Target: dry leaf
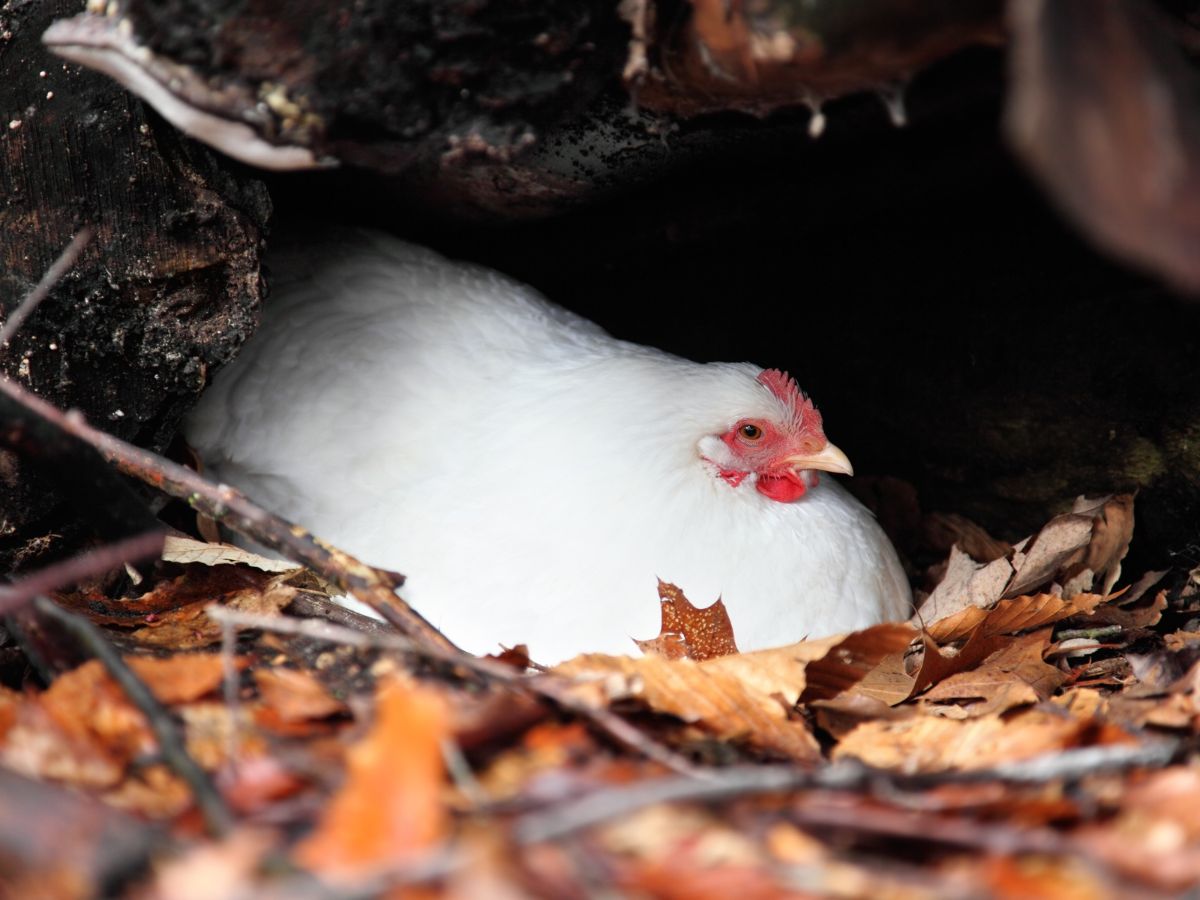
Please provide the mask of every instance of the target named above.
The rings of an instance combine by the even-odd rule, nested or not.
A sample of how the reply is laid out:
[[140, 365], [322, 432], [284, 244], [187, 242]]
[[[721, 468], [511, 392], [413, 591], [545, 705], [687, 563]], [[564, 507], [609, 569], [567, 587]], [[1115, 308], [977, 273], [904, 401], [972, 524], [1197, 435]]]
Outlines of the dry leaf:
[[334, 877], [367, 875], [421, 855], [443, 840], [448, 825], [441, 795], [444, 781], [442, 742], [447, 734], [447, 713], [441, 696], [397, 678], [382, 682], [377, 692], [376, 718], [368, 734], [347, 752], [347, 780], [329, 804], [315, 830], [295, 850], [296, 861], [315, 872]]
[[961, 648], [944, 652], [927, 635], [923, 636], [924, 653], [919, 667], [913, 676], [910, 698], [920, 693], [930, 686], [954, 675], [974, 668], [1007, 642], [1007, 638], [977, 628]]
[[[153, 621], [131, 633], [131, 638], [144, 645], [181, 650], [190, 650], [210, 646], [221, 641], [222, 626], [208, 617], [205, 610], [211, 601], [205, 600], [154, 617]], [[288, 606], [299, 592], [297, 588], [287, 583], [293, 573], [283, 573], [272, 578], [261, 588], [247, 588], [222, 597], [222, 605], [232, 609], [250, 613], [269, 615], [278, 613]]]
[[263, 591], [275, 576], [242, 566], [220, 566], [216, 567], [197, 567], [135, 598], [114, 600], [94, 593], [73, 593], [57, 595], [56, 600], [65, 607], [88, 618], [95, 624], [137, 627], [154, 624], [162, 615], [181, 610], [191, 605], [215, 602], [251, 590]]
[[[816, 759], [820, 753], [814, 738], [802, 724], [789, 718], [789, 712], [805, 690], [807, 666], [830, 655], [839, 664], [838, 683], [851, 680], [853, 670], [865, 674], [874, 661], [910, 642], [913, 632], [904, 626], [882, 625], [857, 633], [702, 661], [584, 655], [557, 666], [553, 672], [579, 681], [578, 693], [599, 705], [622, 699], [639, 699], [655, 711], [674, 715], [687, 722], [697, 724], [723, 739], [742, 739], [760, 747], [788, 755], [795, 759]], [[824, 680], [833, 677], [829, 668], [821, 670]], [[839, 651], [846, 646], [845, 657]]]
[[32, 778], [62, 782], [80, 787], [98, 789], [111, 787], [119, 783], [125, 772], [126, 760], [111, 752], [89, 736], [66, 733], [41, 705], [37, 698], [32, 698], [20, 706], [16, 721], [8, 731], [0, 751], [0, 759], [7, 768]]
[[1015, 639], [987, 657], [978, 666], [942, 679], [921, 697], [924, 702], [934, 702], [980, 700], [965, 708], [967, 714], [973, 717], [1004, 712], [1016, 706], [1035, 703], [1049, 698], [1065, 680], [1064, 673], [1044, 662], [1044, 655], [1050, 645], [1050, 629], [1043, 630]]
[[1130, 736], [1113, 726], [1097, 726], [1095, 722], [1074, 720], [1048, 712], [1033, 709], [1005, 718], [994, 715], [962, 721], [932, 716], [924, 716], [901, 720], [864, 723], [844, 737], [832, 753], [834, 759], [855, 758], [875, 767], [908, 772], [930, 772], [951, 769], [977, 769], [1029, 758], [1079, 745], [1084, 740], [1087, 745], [1130, 742]]
[[[1049, 593], [1000, 601], [989, 609], [971, 606], [932, 625], [923, 636], [924, 650], [918, 666], [910, 671], [905, 662], [905, 654], [895, 654], [885, 658], [853, 688], [854, 692], [893, 705], [904, 702], [931, 686], [958, 673], [972, 669], [1010, 641], [1005, 636], [1042, 627], [1078, 614], [1090, 613], [1106, 599], [1097, 595], [1079, 595], [1067, 601]], [[961, 647], [943, 651], [942, 646], [966, 639]]]
[[942, 579], [922, 604], [916, 615], [910, 620], [915, 624], [929, 625], [965, 609], [985, 608], [1000, 598], [1013, 575], [1013, 567], [1007, 558], [1001, 558], [984, 565], [978, 564], [957, 547], [953, 547]]
[[1088, 500], [1082, 497], [1076, 500], [1072, 512], [1055, 517], [1036, 534], [1016, 544], [1010, 555], [980, 566], [958, 548], [953, 548], [942, 580], [923, 603], [913, 621], [929, 627], [943, 619], [973, 607], [987, 608], [1001, 599], [1021, 596], [1036, 588], [1058, 583], [1066, 587], [1061, 593], [1067, 598], [1091, 590], [1096, 577], [1100, 577], [1102, 593], [1108, 594], [1120, 571], [1120, 563], [1128, 549], [1133, 527], [1133, 499], [1129, 494]]
[[[1077, 560], [1073, 558], [1064, 565], [1064, 595], [1069, 596], [1076, 592], [1096, 589], [1095, 579], [1099, 580], [1097, 593], [1108, 594], [1120, 576], [1121, 563], [1127, 554], [1132, 539], [1134, 524], [1134, 500], [1132, 495], [1125, 494], [1104, 498], [1100, 501], [1077, 500], [1074, 512], [1093, 516], [1092, 533], [1088, 544]], [[1079, 578], [1090, 573], [1093, 578], [1081, 583], [1077, 590], [1071, 590], [1071, 581]]]
[[263, 702], [285, 722], [295, 722], [322, 718], [347, 712], [345, 704], [333, 697], [321, 682], [308, 672], [282, 667], [255, 670], [254, 676]]
[[696, 660], [705, 660], [739, 652], [736, 646], [733, 630], [725, 605], [720, 598], [706, 608], [696, 608], [676, 585], [658, 580], [658, 592], [660, 599], [661, 624], [659, 636], [650, 640], [634, 640], [638, 647], [645, 653], [672, 659], [686, 658]]
[[905, 623], [891, 623], [877, 626], [850, 634], [823, 657], [808, 664], [805, 670], [806, 685], [799, 702], [806, 703], [830, 699], [858, 685], [863, 678], [874, 672], [885, 658], [896, 657], [901, 658], [917, 634], [915, 629]]
[[1092, 623], [1097, 626], [1106, 625], [1118, 625], [1124, 629], [1146, 628], [1157, 624], [1167, 606], [1167, 591], [1160, 591], [1148, 605], [1129, 608], [1110, 603], [1101, 606], [1094, 611]]
[[295, 571], [301, 568], [294, 562], [266, 557], [226, 543], [210, 543], [176, 535], [166, 535], [161, 559], [165, 561], [180, 564], [199, 564], [209, 566], [243, 564], [265, 572], [278, 573]]
[[940, 645], [963, 639], [979, 630], [989, 635], [1013, 634], [1051, 624], [1076, 615], [1092, 613], [1107, 598], [1096, 594], [1083, 594], [1067, 599], [1051, 594], [1038, 594], [1002, 600], [989, 609], [969, 607], [956, 614], [932, 624], [928, 629], [929, 636]]
[[[215, 690], [221, 685], [224, 675], [224, 664], [220, 654], [202, 653], [181, 653], [168, 657], [126, 656], [125, 661], [130, 667], [146, 684], [159, 701], [166, 704], [177, 704], [195, 700]], [[239, 669], [245, 667], [247, 660], [237, 659], [234, 664]]]
[[161, 764], [134, 768], [117, 786], [103, 794], [104, 803], [122, 810], [152, 819], [168, 819], [178, 816], [193, 806], [193, 795], [187, 784], [167, 767]]
[[1121, 796], [1117, 814], [1112, 819], [1082, 826], [1073, 836], [1082, 845], [1130, 878], [1170, 892], [1170, 896], [1191, 896], [1200, 878], [1200, 818], [1195, 814], [1200, 805], [1200, 775], [1194, 767], [1180, 767], [1148, 775], [1144, 779], [1132, 782]]
[[889, 655], [883, 659], [848, 693], [852, 695], [857, 695], [892, 706], [902, 703], [912, 696], [915, 681], [913, 674], [909, 672], [906, 663], [907, 653], [902, 652]]
[[1054, 517], [1033, 536], [1015, 545], [1012, 560], [1014, 574], [1003, 595], [1009, 596], [1022, 594], [1053, 581], [1058, 573], [1085, 550], [1091, 538], [1093, 527], [1093, 516], [1074, 512]]
[[123, 691], [112, 679], [99, 661], [91, 660], [71, 671], [60, 675], [39, 698], [42, 706], [63, 732], [79, 740], [97, 743], [119, 759], [130, 760], [154, 750], [155, 741], [142, 713], [130, 703]]
[[[723, 740], [741, 739], [799, 760], [817, 760], [820, 747], [804, 725], [787, 717], [804, 686], [803, 669], [808, 659], [798, 658], [793, 647], [787, 653], [775, 650], [736, 655], [700, 663], [686, 659], [670, 660], [659, 657], [640, 658], [583, 655], [554, 668], [555, 672], [581, 681], [576, 691], [599, 707], [621, 699], [640, 699], [656, 712], [668, 713], [690, 723], [698, 723]], [[803, 650], [823, 654], [833, 644], [815, 641], [822, 646]], [[738, 661], [738, 667], [708, 667], [715, 662]]]

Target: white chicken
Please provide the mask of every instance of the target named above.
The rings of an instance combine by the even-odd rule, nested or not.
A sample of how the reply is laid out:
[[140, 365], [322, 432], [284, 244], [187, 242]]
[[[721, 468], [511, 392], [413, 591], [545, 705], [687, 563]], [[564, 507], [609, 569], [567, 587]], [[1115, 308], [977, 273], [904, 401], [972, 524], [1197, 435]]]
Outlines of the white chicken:
[[787, 374], [749, 364], [699, 364], [621, 340], [499, 274], [373, 232], [340, 233], [292, 246], [271, 258], [274, 287], [260, 330], [213, 383], [187, 423], [187, 436], [217, 477], [372, 564], [406, 573], [405, 598], [451, 639], [475, 653], [526, 642], [534, 659], [549, 663], [586, 651], [628, 653], [660, 629], [656, 579], [674, 582], [699, 607], [723, 596], [740, 649], [757, 649], [905, 618], [911, 611], [910, 589], [894, 550], [870, 512], [821, 471], [851, 474], [849, 460], [825, 438], [820, 414]]

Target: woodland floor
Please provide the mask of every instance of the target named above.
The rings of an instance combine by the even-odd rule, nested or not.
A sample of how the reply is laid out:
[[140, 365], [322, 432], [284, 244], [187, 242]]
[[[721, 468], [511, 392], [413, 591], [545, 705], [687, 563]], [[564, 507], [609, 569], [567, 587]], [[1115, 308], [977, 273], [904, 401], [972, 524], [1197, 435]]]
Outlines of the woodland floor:
[[[697, 610], [668, 585], [660, 585], [665, 629], [641, 657], [583, 656], [542, 672], [518, 649], [482, 661], [459, 654], [417, 627], [412, 638], [332, 604], [330, 578], [380, 608], [392, 577], [329, 554], [187, 473], [74, 426], [119, 467], [313, 563], [323, 576], [175, 532], [159, 558], [111, 575], [114, 560], [146, 555], [146, 540], [102, 549], [8, 587], [0, 597], [7, 613], [23, 607], [4, 646], [0, 721], [0, 872], [5, 896], [224, 897], [515, 896], [1158, 897], [1200, 885], [1200, 767], [1194, 760], [1200, 713], [1200, 570], [1119, 574], [1135, 528], [1131, 496], [1084, 502], [1013, 547], [960, 516], [915, 516], [912, 488], [894, 479], [869, 485], [877, 510], [932, 562], [913, 574], [930, 592], [916, 621], [741, 655], [720, 609]], [[48, 589], [79, 577], [81, 568], [111, 573], [46, 600]]]

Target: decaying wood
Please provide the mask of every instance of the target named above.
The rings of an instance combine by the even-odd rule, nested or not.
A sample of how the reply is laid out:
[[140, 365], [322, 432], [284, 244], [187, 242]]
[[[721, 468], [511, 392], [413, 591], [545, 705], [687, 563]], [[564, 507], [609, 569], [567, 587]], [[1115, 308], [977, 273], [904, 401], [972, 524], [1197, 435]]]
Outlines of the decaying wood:
[[[0, 6], [0, 290], [0, 315], [7, 317], [37, 283], [72, 236], [89, 225], [96, 234], [74, 265], [11, 342], [0, 362], [0, 371], [64, 407], [82, 408], [120, 436], [162, 448], [205, 383], [208, 372], [228, 360], [252, 330], [260, 298], [259, 243], [271, 203], [260, 183], [244, 172], [235, 174], [205, 148], [183, 138], [112, 81], [53, 57], [40, 42], [42, 33], [55, 19], [77, 13], [80, 5], [70, 0], [41, 0]], [[26, 564], [83, 532], [53, 479], [0, 452], [0, 567]]]

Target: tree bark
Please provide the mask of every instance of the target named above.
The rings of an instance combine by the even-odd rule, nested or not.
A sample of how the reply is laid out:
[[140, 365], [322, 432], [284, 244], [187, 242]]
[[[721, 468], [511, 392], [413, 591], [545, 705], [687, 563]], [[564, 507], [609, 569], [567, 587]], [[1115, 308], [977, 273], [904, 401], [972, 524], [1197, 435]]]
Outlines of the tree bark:
[[[41, 44], [41, 34], [54, 19], [76, 13], [77, 5], [62, 0], [0, 5], [0, 308], [7, 317], [81, 226], [94, 226], [97, 232], [72, 269], [0, 355], [0, 370], [61, 407], [76, 407], [112, 433], [153, 447], [164, 447], [213, 369], [229, 359], [253, 329], [261, 297], [260, 244], [271, 203], [264, 187], [251, 175], [218, 160], [210, 151], [182, 137], [112, 81], [52, 56]], [[7, 569], [41, 553], [72, 528], [51, 480], [9, 454], [0, 454], [0, 561]]]

